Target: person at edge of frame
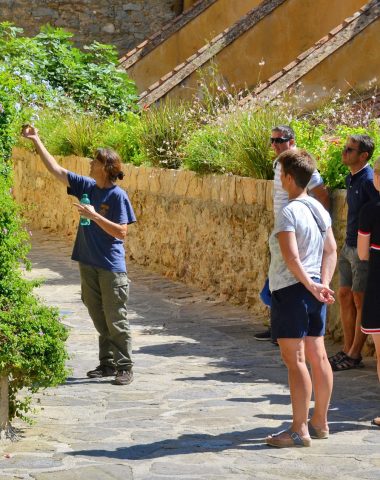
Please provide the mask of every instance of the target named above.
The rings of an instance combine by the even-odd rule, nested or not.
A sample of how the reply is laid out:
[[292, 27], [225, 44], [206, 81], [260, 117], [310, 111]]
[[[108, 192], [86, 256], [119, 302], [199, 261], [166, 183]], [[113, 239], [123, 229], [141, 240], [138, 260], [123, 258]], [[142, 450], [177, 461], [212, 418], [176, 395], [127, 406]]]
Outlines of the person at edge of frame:
[[[366, 288], [364, 294], [361, 329], [364, 334], [371, 335], [375, 346], [377, 361], [377, 371], [380, 382], [380, 296], [378, 291], [378, 287], [380, 282], [380, 195], [378, 198], [368, 203], [362, 208], [359, 218], [359, 226], [357, 243], [358, 255], [361, 260], [369, 260], [369, 265]], [[373, 182], [376, 189], [380, 194], [380, 157], [378, 157], [374, 164], [374, 175]], [[371, 424], [380, 428], [380, 415], [372, 420]]]
[[361, 322], [364, 294], [366, 286], [368, 273], [368, 261], [359, 259], [357, 248], [357, 242], [360, 210], [369, 202], [378, 199], [379, 194], [373, 183], [373, 170], [368, 163], [374, 151], [375, 146], [372, 138], [367, 135], [353, 135], [348, 138], [342, 153], [342, 162], [349, 168], [350, 172], [346, 178], [347, 224], [345, 242], [340, 252], [338, 261], [339, 279], [338, 301], [340, 308], [340, 318], [342, 326], [344, 339], [343, 348], [329, 358], [333, 371], [342, 371], [364, 367], [361, 353], [366, 340], [367, 336], [361, 329]]

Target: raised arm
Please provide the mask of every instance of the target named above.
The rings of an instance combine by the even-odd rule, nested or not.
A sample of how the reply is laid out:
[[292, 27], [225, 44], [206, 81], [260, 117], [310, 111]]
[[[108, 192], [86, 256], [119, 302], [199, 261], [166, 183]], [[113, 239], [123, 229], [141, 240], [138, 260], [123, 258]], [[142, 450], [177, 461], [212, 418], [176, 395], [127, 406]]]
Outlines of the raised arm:
[[22, 130], [22, 136], [27, 139], [31, 140], [34, 144], [36, 150], [47, 169], [56, 179], [65, 185], [69, 187], [68, 177], [67, 175], [68, 171], [64, 168], [58, 164], [54, 157], [50, 154], [42, 142], [38, 135], [38, 131], [36, 128], [29, 125], [25, 125]]

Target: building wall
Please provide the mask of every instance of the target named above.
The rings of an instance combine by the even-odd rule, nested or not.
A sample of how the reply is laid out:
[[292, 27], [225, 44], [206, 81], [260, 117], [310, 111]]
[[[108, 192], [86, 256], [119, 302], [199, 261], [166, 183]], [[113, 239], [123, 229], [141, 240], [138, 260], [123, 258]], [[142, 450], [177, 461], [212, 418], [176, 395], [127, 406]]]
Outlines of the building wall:
[[39, 30], [40, 26], [49, 23], [54, 26], [61, 27], [69, 30], [75, 34], [74, 39], [78, 45], [88, 44], [95, 40], [104, 43], [114, 44], [118, 49], [120, 54], [123, 54], [140, 43], [147, 37], [158, 30], [178, 13], [178, 0], [48, 0], [0, 0], [1, 21], [9, 21], [24, 29], [26, 35], [35, 35]]
[[[215, 175], [201, 176], [193, 172], [158, 169], [125, 165], [126, 178], [119, 184], [128, 191], [139, 222], [129, 227], [126, 246], [128, 258], [170, 277], [197, 286], [233, 303], [247, 305], [254, 314], [261, 315], [266, 312], [259, 299], [259, 294], [267, 275], [269, 263], [268, 240], [273, 224], [272, 188], [273, 182], [240, 177]], [[16, 149], [14, 153], [15, 171], [14, 193], [17, 201], [25, 207], [25, 213], [31, 228], [58, 233], [72, 241], [77, 228], [78, 216], [72, 198], [67, 195], [65, 187], [57, 183], [47, 171], [37, 156], [24, 150]], [[340, 246], [344, 240], [346, 209], [343, 191], [337, 191], [333, 197], [333, 222], [337, 240]], [[87, 159], [75, 157], [66, 157], [58, 159], [64, 167], [80, 174], [88, 174], [89, 164]], [[329, 329], [335, 338], [340, 338], [341, 332], [337, 304], [330, 309]], [[335, 278], [333, 288], [337, 287]]]
[[[234, 85], [238, 88], [253, 87], [281, 71], [283, 67], [292, 62], [297, 56], [311, 47], [326, 34], [367, 3], [367, 0], [320, 0], [313, 2], [306, 0], [287, 0], [252, 28], [240, 36], [231, 44], [226, 47], [212, 59], [217, 63], [220, 75], [228, 85]], [[194, 72], [170, 92], [169, 96], [185, 98], [190, 98], [197, 89], [199, 75]], [[345, 60], [348, 66], [352, 59], [352, 55], [346, 55]], [[376, 42], [368, 47], [370, 52], [376, 50]], [[371, 64], [370, 68], [376, 71], [376, 64]], [[351, 77], [355, 77], [357, 69], [355, 68]], [[139, 78], [134, 79], [139, 87]], [[369, 77], [368, 68], [364, 75]], [[207, 62], [203, 68], [207, 68]]]
[[[380, 78], [378, 68], [380, 64], [380, 49], [376, 47], [380, 34], [380, 17], [361, 33], [349, 42], [325, 59], [301, 78], [304, 95], [310, 100], [309, 108], [317, 106], [325, 96], [326, 99], [330, 97], [332, 92], [340, 92], [342, 94], [353, 90], [357, 92], [366, 91], [370, 87], [379, 89], [380, 83]], [[351, 62], [355, 62], [353, 67]]]
[[183, 62], [189, 57], [224, 30], [240, 19], [245, 14], [250, 10], [259, 4], [262, 0], [223, 0], [219, 0], [188, 23], [177, 32], [173, 34], [153, 50], [139, 60], [127, 70], [129, 76], [136, 81], [137, 86], [140, 93]]

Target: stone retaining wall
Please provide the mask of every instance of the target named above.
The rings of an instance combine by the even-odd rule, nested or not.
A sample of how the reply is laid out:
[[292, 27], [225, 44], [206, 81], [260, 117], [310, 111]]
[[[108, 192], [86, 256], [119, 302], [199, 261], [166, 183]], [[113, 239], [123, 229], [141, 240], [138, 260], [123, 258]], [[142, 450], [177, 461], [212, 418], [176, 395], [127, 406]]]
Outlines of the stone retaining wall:
[[[268, 237], [273, 225], [272, 188], [273, 182], [233, 176], [199, 176], [193, 172], [137, 167], [125, 165], [126, 177], [120, 185], [128, 191], [139, 222], [130, 226], [127, 241], [127, 250], [129, 258], [165, 275], [202, 288], [222, 299], [249, 306], [254, 314], [261, 315], [266, 312], [259, 299], [259, 292], [265, 280], [268, 269]], [[59, 233], [69, 238], [73, 238], [77, 229], [78, 215], [73, 205], [74, 199], [66, 195], [66, 189], [55, 181], [35, 155], [17, 148], [14, 153], [15, 169], [15, 197], [26, 209], [26, 216], [32, 228]], [[343, 192], [333, 192], [333, 216], [338, 244], [343, 242], [346, 212]], [[64, 167], [80, 174], [88, 174], [88, 160], [76, 157], [66, 157], [58, 159]], [[336, 305], [330, 311], [329, 330], [337, 337], [341, 336]]]
[[54, 26], [67, 29], [74, 33], [74, 41], [80, 45], [87, 45], [95, 40], [100, 42], [114, 44], [118, 49], [120, 54], [123, 54], [140, 43], [147, 37], [159, 30], [178, 13], [178, 0], [76, 0], [72, 1], [60, 0], [15, 0], [0, 0], [1, 21], [9, 21], [14, 23], [19, 27], [23, 27], [26, 35], [34, 35], [39, 32], [39, 27], [48, 23]]

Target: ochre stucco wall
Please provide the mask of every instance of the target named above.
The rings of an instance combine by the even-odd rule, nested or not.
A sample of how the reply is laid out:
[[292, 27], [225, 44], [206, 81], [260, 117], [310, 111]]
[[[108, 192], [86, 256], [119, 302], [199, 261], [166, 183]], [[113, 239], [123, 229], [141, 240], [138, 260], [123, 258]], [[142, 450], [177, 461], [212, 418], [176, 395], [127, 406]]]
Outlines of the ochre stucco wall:
[[193, 6], [197, 1], [198, 0], [183, 0], [183, 5], [184, 11], [187, 10]]
[[[304, 0], [287, 0], [259, 23], [217, 54], [215, 58], [220, 73], [228, 85], [234, 84], [237, 88], [253, 87], [258, 83], [266, 80], [291, 62], [301, 53], [308, 49], [345, 19], [367, 3], [365, 0], [320, 0], [316, 1]], [[181, 85], [174, 88], [168, 95], [172, 97], [190, 98], [197, 88], [197, 74], [193, 72]], [[352, 58], [347, 54], [345, 61], [352, 67]], [[376, 49], [376, 42], [368, 47], [372, 50]], [[260, 66], [262, 60], [266, 63]]]
[[329, 98], [332, 91], [336, 92], [339, 90], [343, 93], [353, 90], [357, 92], [368, 90], [369, 83], [373, 81], [372, 86], [380, 86], [380, 77], [379, 73], [380, 59], [380, 49], [378, 46], [380, 35], [380, 17], [377, 20], [367, 27], [363, 33], [358, 35], [353, 39], [324, 60], [300, 79], [303, 86], [304, 93], [310, 100], [310, 107], [314, 107], [313, 98], [316, 93], [319, 104], [323, 97]]
[[[268, 238], [273, 225], [272, 192], [273, 182], [233, 176], [200, 176], [192, 172], [136, 167], [125, 165], [126, 177], [120, 185], [127, 190], [139, 221], [129, 227], [127, 242], [128, 257], [165, 275], [202, 288], [228, 301], [249, 306], [254, 314], [262, 315], [264, 310], [258, 296], [266, 277], [269, 263]], [[66, 188], [55, 181], [35, 155], [17, 148], [14, 153], [15, 172], [14, 193], [17, 201], [26, 207], [26, 216], [32, 228], [58, 233], [73, 240], [77, 227], [78, 216], [73, 204], [75, 200], [66, 194]], [[338, 244], [343, 244], [346, 210], [343, 192], [335, 192], [333, 199], [333, 221]], [[58, 159], [64, 167], [80, 174], [88, 174], [89, 164], [85, 158], [67, 157]], [[341, 335], [337, 305], [330, 309], [329, 328], [336, 339]], [[336, 289], [336, 278], [332, 286]]]
[[140, 93], [176, 67], [193, 54], [205, 44], [237, 20], [248, 11], [258, 5], [261, 0], [218, 0], [179, 31], [171, 36], [159, 46], [142, 58], [134, 65], [128, 69], [128, 75], [136, 81]]

